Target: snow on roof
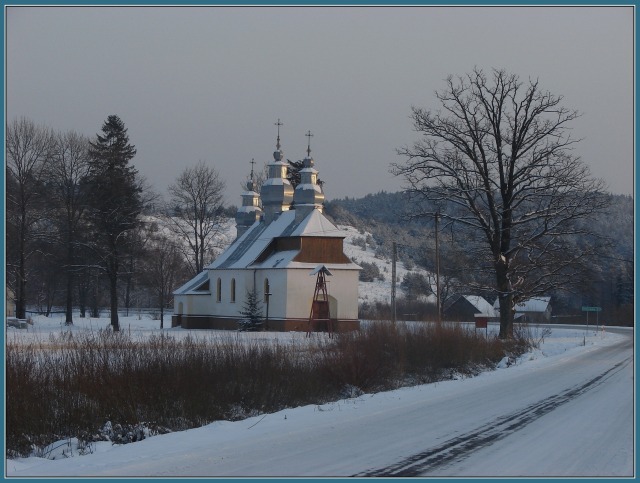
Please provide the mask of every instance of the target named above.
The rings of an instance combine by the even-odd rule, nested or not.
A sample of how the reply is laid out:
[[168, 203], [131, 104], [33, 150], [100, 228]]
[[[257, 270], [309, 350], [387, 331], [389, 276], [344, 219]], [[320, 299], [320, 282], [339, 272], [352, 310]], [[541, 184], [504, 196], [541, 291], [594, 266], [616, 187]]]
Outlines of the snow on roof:
[[[318, 262], [297, 262], [293, 260], [299, 252], [298, 250], [288, 250], [275, 252], [262, 262], [250, 265], [253, 268], [261, 269], [272, 268], [303, 269], [314, 269], [318, 267]], [[331, 270], [360, 270], [361, 268], [356, 263], [338, 264], [325, 263], [324, 266]]]
[[313, 209], [309, 215], [304, 218], [291, 234], [291, 236], [307, 236], [330, 237], [339, 237], [343, 238], [347, 235], [334, 225], [318, 210]]
[[174, 291], [173, 293], [177, 295], [196, 294], [209, 294], [209, 291], [201, 291], [195, 290], [200, 286], [208, 280], [208, 273], [203, 271], [195, 277], [190, 280], [185, 284]]
[[[236, 240], [213, 262], [206, 268], [211, 269], [230, 269], [245, 268], [252, 264], [267, 247], [274, 238], [290, 236], [295, 237], [299, 236], [336, 237], [344, 238], [345, 234], [334, 225], [315, 208], [299, 222], [296, 221], [296, 210], [282, 212], [275, 220], [268, 224], [263, 221], [257, 221], [240, 237]], [[293, 251], [293, 254], [288, 252], [279, 252], [259, 264], [255, 268], [271, 268], [282, 257], [277, 267], [290, 266], [297, 251]]]
[[535, 297], [523, 302], [516, 305], [516, 312], [542, 312], [546, 311], [550, 301], [549, 295], [544, 297]]
[[[521, 312], [544, 312], [547, 310], [550, 300], [551, 296], [538, 296], [517, 304], [516, 303], [515, 309], [516, 313]], [[495, 309], [499, 309], [499, 299], [496, 299], [493, 306]]]
[[464, 298], [477, 309], [479, 314], [493, 316], [495, 311], [493, 306], [485, 299], [481, 296], [469, 295], [463, 295]]

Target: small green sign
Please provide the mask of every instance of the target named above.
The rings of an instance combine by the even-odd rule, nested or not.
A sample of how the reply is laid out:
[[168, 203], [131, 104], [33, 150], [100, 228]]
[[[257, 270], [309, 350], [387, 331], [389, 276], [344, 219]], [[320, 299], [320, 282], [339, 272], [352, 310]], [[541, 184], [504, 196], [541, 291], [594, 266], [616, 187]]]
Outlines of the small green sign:
[[594, 307], [582, 306], [582, 311], [587, 312], [601, 312], [603, 308], [599, 307]]

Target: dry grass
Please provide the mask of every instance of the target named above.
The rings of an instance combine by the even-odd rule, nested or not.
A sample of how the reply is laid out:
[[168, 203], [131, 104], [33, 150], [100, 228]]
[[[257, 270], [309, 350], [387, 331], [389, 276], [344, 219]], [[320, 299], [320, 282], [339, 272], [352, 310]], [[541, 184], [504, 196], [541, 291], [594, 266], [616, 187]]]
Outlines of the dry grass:
[[8, 343], [6, 347], [6, 444], [8, 456], [27, 455], [57, 440], [73, 436], [88, 441], [107, 437], [99, 431], [108, 423], [120, 433], [109, 435], [109, 439], [125, 442], [141, 438], [135, 427], [159, 432], [187, 429], [222, 419], [236, 419], [289, 407], [336, 400], [346, 395], [345, 388], [355, 388], [359, 391], [375, 391], [450, 377], [451, 373], [470, 374], [499, 361], [505, 354], [525, 349], [496, 339], [486, 339], [456, 325], [437, 327], [431, 324], [395, 325], [381, 322], [371, 324], [357, 332], [342, 334], [332, 339], [316, 339], [307, 346], [300, 342], [247, 341], [236, 338], [209, 340], [190, 337], [179, 340], [165, 334], [138, 341], [126, 333], [99, 332], [77, 335], [62, 333], [43, 344]]

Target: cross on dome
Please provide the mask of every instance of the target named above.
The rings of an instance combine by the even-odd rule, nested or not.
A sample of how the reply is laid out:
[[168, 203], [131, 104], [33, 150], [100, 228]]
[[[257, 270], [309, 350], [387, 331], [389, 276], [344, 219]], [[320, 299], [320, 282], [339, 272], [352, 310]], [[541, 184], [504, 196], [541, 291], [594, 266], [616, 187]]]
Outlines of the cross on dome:
[[305, 136], [308, 137], [308, 146], [307, 153], [310, 158], [311, 149], [310, 148], [310, 138], [314, 136], [313, 135], [309, 129]]
[[276, 144], [277, 149], [280, 149], [280, 126], [284, 125], [283, 124], [279, 118], [278, 118], [277, 122], [273, 124], [277, 126], [277, 146]]

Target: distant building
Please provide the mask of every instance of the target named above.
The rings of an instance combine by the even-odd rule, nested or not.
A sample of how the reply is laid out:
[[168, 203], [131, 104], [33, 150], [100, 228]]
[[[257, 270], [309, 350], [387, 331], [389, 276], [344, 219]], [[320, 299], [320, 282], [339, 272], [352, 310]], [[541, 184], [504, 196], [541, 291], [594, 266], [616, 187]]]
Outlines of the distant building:
[[320, 186], [309, 146], [300, 174], [300, 182], [294, 190], [287, 178], [287, 164], [284, 160], [278, 131], [274, 160], [268, 166], [268, 176], [258, 194], [252, 180], [242, 195], [242, 205], [236, 216], [237, 238], [221, 255], [202, 272], [174, 292], [174, 313], [172, 324], [187, 328], [236, 329], [246, 307], [247, 294], [255, 290], [260, 299], [268, 330], [307, 330], [317, 277], [311, 273], [323, 264], [332, 274], [327, 278], [329, 316], [336, 332], [358, 329], [358, 276], [360, 268], [343, 253], [344, 234], [323, 215], [324, 195]]
[[444, 316], [446, 320], [457, 321], [474, 321], [475, 316], [479, 314], [485, 315], [489, 318], [493, 318], [494, 314], [494, 308], [487, 300], [480, 296], [470, 295], [460, 295], [452, 299], [454, 300], [444, 308]]
[[[536, 323], [549, 323], [551, 320], [551, 316], [552, 308], [550, 304], [551, 297], [547, 296], [538, 296], [517, 304], [515, 308], [514, 320], [519, 322]], [[496, 299], [493, 306], [496, 312], [496, 316], [499, 317], [499, 307], [500, 309], [499, 299]]]
[[15, 294], [12, 289], [8, 286], [6, 286], [6, 301], [5, 312], [6, 310], [5, 317], [16, 317], [16, 311]]

